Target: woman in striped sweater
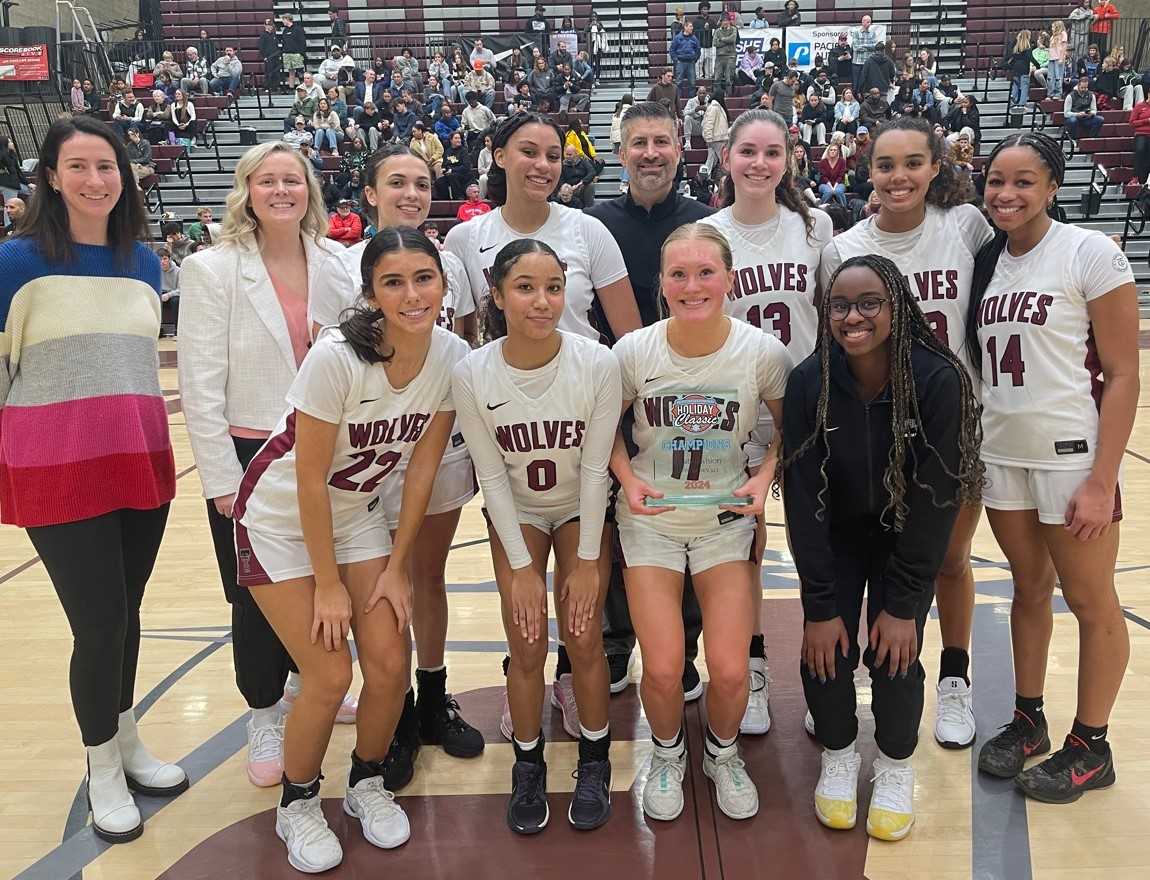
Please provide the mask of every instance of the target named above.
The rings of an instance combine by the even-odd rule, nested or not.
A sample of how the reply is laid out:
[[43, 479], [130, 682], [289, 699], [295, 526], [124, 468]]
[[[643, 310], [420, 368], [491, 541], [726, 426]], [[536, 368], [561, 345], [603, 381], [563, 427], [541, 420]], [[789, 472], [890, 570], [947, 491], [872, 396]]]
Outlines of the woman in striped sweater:
[[0, 521], [25, 528], [51, 579], [71, 627], [74, 643], [70, 673], [71, 696], [89, 761], [87, 789], [95, 832], [110, 843], [132, 840], [142, 833], [142, 820], [128, 788], [148, 795], [173, 796], [187, 789], [188, 779], [180, 768], [157, 759], [139, 741], [132, 706], [140, 638], [140, 604], [160, 546], [176, 482], [165, 404], [159, 385], [156, 342], [160, 320], [160, 268], [158, 259], [141, 241], [147, 219], [124, 146], [110, 126], [86, 116], [56, 121], [48, 132], [38, 161], [37, 192], [21, 235], [0, 247]]

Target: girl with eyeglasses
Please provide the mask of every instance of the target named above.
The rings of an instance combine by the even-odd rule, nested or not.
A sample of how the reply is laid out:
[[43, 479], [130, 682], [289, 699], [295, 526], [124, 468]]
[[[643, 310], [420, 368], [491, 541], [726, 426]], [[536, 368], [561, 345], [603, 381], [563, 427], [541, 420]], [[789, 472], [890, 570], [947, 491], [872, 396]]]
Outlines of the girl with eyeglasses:
[[[936, 337], [900, 269], [886, 257], [866, 255], [849, 258], [833, 273], [821, 303], [817, 349], [790, 374], [784, 401], [780, 474], [792, 551], [800, 579], [804, 621], [800, 677], [824, 755], [814, 798], [817, 819], [831, 829], [853, 829], [857, 813], [857, 783], [860, 766], [854, 673], [861, 658], [870, 673], [877, 754], [873, 763], [873, 789], [867, 820], [868, 835], [891, 842], [904, 838], [914, 825], [914, 755], [923, 705], [925, 672], [918, 658], [936, 580], [959, 509], [980, 496], [979, 411], [968, 372], [955, 354]], [[867, 645], [857, 643], [866, 592]]]

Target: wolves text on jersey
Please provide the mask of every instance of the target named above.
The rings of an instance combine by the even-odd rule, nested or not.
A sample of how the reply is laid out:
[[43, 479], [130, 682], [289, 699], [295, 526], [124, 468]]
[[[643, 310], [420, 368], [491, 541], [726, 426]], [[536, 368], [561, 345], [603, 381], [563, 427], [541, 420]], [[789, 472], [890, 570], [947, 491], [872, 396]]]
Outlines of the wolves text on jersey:
[[521, 453], [544, 449], [567, 449], [580, 448], [585, 430], [585, 422], [581, 420], [542, 420], [544, 421], [520, 422], [495, 426], [496, 442], [505, 453]]
[[809, 266], [805, 263], [781, 262], [749, 266], [736, 270], [733, 289], [727, 294], [729, 299], [734, 300], [761, 293], [783, 290], [804, 293], [808, 291]]
[[1044, 326], [1048, 318], [1049, 310], [1053, 304], [1053, 296], [1049, 294], [1039, 294], [1034, 291], [1019, 291], [998, 295], [986, 296], [979, 305], [976, 325], [981, 326], [1006, 322], [1018, 322]]
[[431, 417], [430, 413], [412, 413], [389, 419], [384, 419], [363, 423], [348, 423], [349, 441], [353, 448], [362, 448], [386, 444], [418, 441]]

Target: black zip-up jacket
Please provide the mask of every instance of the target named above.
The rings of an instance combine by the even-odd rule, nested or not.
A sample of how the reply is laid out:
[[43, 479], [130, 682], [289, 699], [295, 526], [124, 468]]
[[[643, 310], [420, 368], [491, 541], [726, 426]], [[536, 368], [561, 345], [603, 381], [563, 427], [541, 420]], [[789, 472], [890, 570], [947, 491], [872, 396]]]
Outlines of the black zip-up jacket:
[[[890, 498], [882, 483], [892, 440], [889, 385], [874, 401], [861, 401], [844, 351], [832, 342], [828, 433], [785, 470], [783, 482], [784, 502], [791, 547], [800, 579], [804, 615], [813, 622], [837, 617], [835, 554], [865, 534], [884, 529], [879, 519]], [[933, 594], [933, 585], [944, 557], [958, 509], [956, 505], [940, 507], [910, 476], [916, 459], [918, 481], [932, 487], [939, 503], [954, 501], [958, 487], [923, 441], [928, 440], [953, 474], [958, 471], [961, 385], [955, 368], [942, 357], [917, 343], [912, 350], [912, 364], [922, 423], [906, 426], [912, 436], [906, 458], [906, 501], [908, 512], [902, 533], [890, 536], [894, 544], [883, 574], [884, 610], [896, 618], [911, 619], [925, 612]], [[783, 455], [797, 449], [814, 429], [820, 385], [820, 364], [817, 350], [790, 373], [784, 402]], [[828, 443], [831, 451], [826, 466], [828, 484], [822, 521], [816, 519], [823, 482], [820, 470]]]

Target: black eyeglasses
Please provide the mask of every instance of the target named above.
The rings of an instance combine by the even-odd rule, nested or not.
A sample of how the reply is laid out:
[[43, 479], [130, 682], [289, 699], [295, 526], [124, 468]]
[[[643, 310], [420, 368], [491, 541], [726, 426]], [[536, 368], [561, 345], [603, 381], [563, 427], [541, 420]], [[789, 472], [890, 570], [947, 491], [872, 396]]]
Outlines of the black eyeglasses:
[[865, 297], [855, 302], [840, 298], [831, 299], [828, 303], [828, 312], [832, 320], [843, 321], [848, 317], [852, 309], [856, 310], [862, 318], [875, 318], [881, 311], [883, 306], [888, 300], [876, 297]]

